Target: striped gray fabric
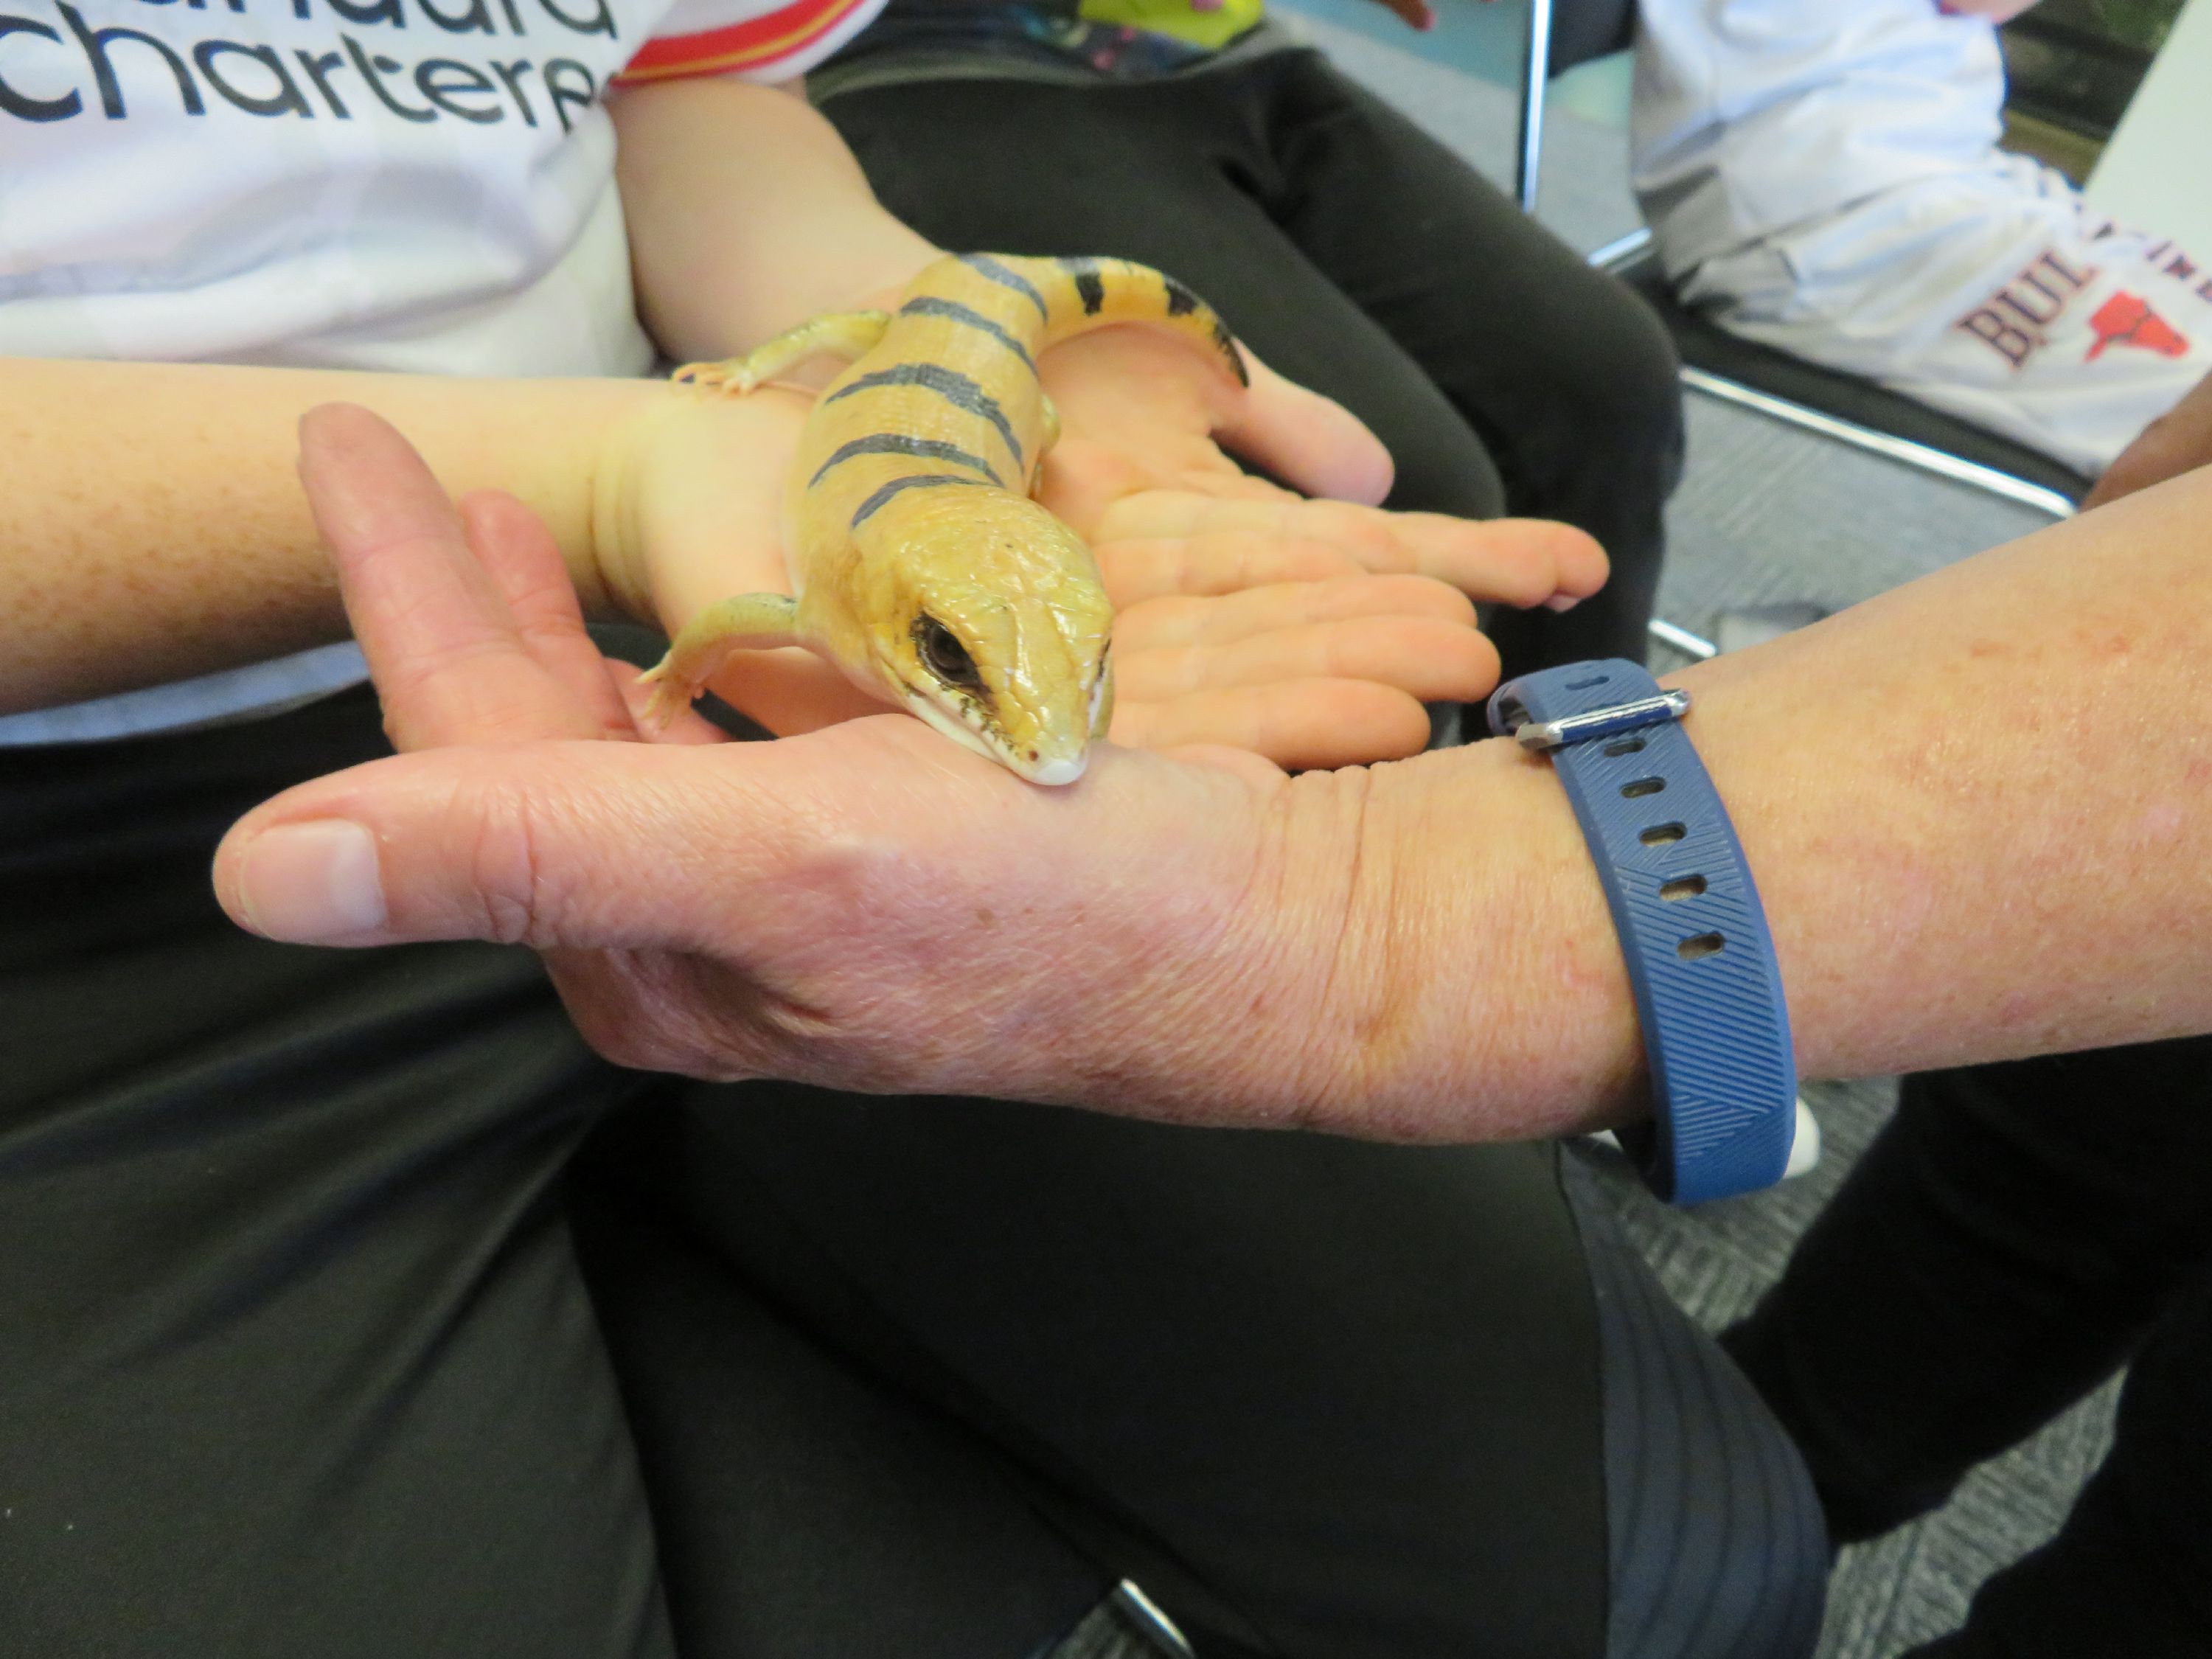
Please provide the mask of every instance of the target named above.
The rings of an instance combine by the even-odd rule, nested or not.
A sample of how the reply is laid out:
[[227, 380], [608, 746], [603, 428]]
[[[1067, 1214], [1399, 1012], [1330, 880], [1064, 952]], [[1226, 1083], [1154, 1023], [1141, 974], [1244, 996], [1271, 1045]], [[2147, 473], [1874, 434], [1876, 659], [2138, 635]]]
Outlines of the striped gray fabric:
[[1608, 1611], [1607, 1659], [1796, 1659], [1813, 1654], [1820, 1636], [1830, 1559], [1824, 1522], [1809, 1478], [1795, 1448], [1726, 1355], [1671, 1300], [1623, 1233], [1579, 1159], [1562, 1158], [1562, 1178], [1583, 1238], [1598, 1311], [1612, 1603]]

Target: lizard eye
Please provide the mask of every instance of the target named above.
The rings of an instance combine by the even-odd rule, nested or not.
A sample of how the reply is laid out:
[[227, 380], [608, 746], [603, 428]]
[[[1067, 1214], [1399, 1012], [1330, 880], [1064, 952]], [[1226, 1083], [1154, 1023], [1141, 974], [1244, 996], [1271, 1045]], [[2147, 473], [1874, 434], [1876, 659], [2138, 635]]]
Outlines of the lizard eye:
[[916, 645], [921, 661], [932, 674], [948, 687], [980, 692], [984, 687], [980, 672], [959, 639], [940, 622], [926, 615], [919, 617], [915, 625]]

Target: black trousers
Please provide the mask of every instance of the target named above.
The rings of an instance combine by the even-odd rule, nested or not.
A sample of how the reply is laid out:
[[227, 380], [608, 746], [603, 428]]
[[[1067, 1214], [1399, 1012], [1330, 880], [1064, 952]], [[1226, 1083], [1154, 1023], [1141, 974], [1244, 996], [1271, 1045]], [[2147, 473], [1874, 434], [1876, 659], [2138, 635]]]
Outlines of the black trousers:
[[88, 748], [0, 752], [0, 1650], [24, 1658], [1027, 1658], [1131, 1575], [1189, 1625], [1206, 1659], [1809, 1652], [1825, 1551], [1803, 1469], [1747, 1386], [1604, 1231], [1583, 1231], [1547, 1147], [1416, 1151], [1299, 1137], [1187, 1132], [969, 1101], [861, 1101], [775, 1087], [704, 1087], [617, 1072], [583, 1049], [528, 952], [469, 945], [326, 952], [259, 942], [228, 927], [208, 891], [208, 855], [228, 823], [276, 788], [383, 751], [374, 701], [362, 690], [252, 725]]
[[1941, 1504], [1970, 1467], [2014, 1443], [2129, 1363], [2113, 1447], [2055, 1539], [1984, 1585], [1961, 1631], [1922, 1651], [1947, 1659], [2049, 1659], [2106, 1653], [2140, 1659], [2203, 1659], [2212, 1650], [2212, 1038], [2199, 1038], [1908, 1078], [1899, 1112], [1800, 1244], [1781, 1283], [1725, 1341], [1805, 1449], [1838, 1540], [1868, 1538]]
[[1398, 463], [1390, 506], [1487, 517], [1504, 512], [1565, 520], [1593, 533], [1613, 562], [1607, 588], [1567, 615], [1502, 612], [1491, 627], [1510, 674], [1593, 656], [1641, 658], [1662, 555], [1662, 507], [1680, 471], [1682, 420], [1674, 352], [1662, 326], [1635, 294], [1585, 264], [1458, 158], [1310, 51], [1299, 49], [1159, 82], [1076, 87], [981, 80], [943, 80], [832, 92], [822, 109], [854, 149], [884, 206], [944, 246], [1030, 253], [1093, 252], [1134, 258], [1170, 271], [1208, 297], [1241, 337], [1279, 371], [1344, 403], [1379, 434]]

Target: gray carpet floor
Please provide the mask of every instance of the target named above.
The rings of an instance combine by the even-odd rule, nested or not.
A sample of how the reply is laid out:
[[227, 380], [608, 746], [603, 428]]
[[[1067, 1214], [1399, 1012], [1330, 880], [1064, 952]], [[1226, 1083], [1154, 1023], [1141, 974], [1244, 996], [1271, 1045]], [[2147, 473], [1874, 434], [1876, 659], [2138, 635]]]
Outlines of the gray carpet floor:
[[[2039, 527], [2041, 514], [1691, 394], [1688, 472], [1669, 513], [1669, 556], [1659, 605], [1667, 618], [1710, 637], [1715, 616], [1725, 609], [1780, 600], [1808, 600], [1837, 609]], [[1833, 1583], [1821, 1659], [1880, 1659], [1956, 1626], [1978, 1582], [2051, 1534], [2108, 1443], [2113, 1391], [2107, 1389], [2013, 1453], [1977, 1472], [1943, 1511], [1842, 1557]], [[1743, 1314], [1778, 1272], [1796, 1237], [1895, 1106], [1894, 1080], [1872, 1079], [1808, 1088], [1827, 1148], [1820, 1169], [1769, 1193], [1683, 1213], [1653, 1203], [1620, 1167], [1598, 1153], [1613, 1201], [1671, 1293], [1713, 1329]], [[1370, 85], [1497, 182], [1508, 185], [1516, 106], [1512, 93], [1348, 30], [1304, 19], [1313, 38], [1349, 73]], [[1591, 250], [1639, 223], [1626, 184], [1626, 134], [1616, 129], [1555, 114], [1548, 123], [1540, 217], [1574, 246]]]

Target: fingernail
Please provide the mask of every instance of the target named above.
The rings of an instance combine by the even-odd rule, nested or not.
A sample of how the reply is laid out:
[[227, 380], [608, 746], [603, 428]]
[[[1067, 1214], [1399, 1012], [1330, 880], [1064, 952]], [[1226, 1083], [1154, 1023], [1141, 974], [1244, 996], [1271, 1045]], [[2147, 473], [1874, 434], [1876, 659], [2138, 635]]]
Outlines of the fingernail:
[[387, 919], [375, 840], [363, 826], [348, 821], [329, 820], [283, 825], [263, 832], [248, 842], [238, 866], [238, 896], [246, 922], [253, 931], [276, 941], [310, 944], [339, 942], [380, 929]]
[[1582, 602], [1580, 596], [1564, 593], [1556, 593], [1544, 602], [1544, 608], [1553, 612], [1564, 613], [1571, 610]]

